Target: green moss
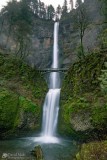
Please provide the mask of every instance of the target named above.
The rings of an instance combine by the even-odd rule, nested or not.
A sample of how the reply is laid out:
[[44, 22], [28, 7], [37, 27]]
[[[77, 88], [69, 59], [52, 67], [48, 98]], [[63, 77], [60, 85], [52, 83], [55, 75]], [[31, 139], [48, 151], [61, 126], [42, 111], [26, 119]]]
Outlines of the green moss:
[[83, 144], [80, 151], [76, 156], [76, 160], [97, 160], [95, 159], [102, 160], [106, 160], [107, 156], [107, 141], [103, 141], [101, 142], [93, 142], [85, 144]]
[[107, 29], [104, 29], [99, 38], [101, 42], [101, 47], [106, 49], [107, 47]]
[[[37, 126], [33, 126], [33, 128], [36, 128], [39, 124], [38, 123], [40, 123], [40, 110], [41, 112], [40, 105], [39, 107], [36, 103], [35, 105], [31, 100], [24, 98], [26, 97], [20, 96], [19, 99], [19, 107], [16, 118], [14, 122], [14, 128], [17, 128], [20, 124], [21, 123], [20, 114], [22, 114], [24, 118], [24, 115], [29, 114], [35, 117], [37, 123], [36, 125]], [[26, 116], [25, 118], [27, 118]]]
[[19, 106], [25, 110], [23, 111], [29, 112], [27, 111], [32, 112], [33, 112], [33, 114], [38, 106], [35, 106], [30, 100], [23, 98], [25, 97], [20, 96], [19, 99]]
[[60, 121], [59, 128], [66, 134], [72, 134], [72, 129], [73, 131], [71, 124], [72, 119], [72, 115], [76, 115], [79, 116], [79, 113], [89, 113], [89, 120], [94, 129], [101, 130], [101, 131], [106, 130], [107, 118], [107, 96], [102, 93], [100, 88], [100, 84], [99, 77], [101, 73], [101, 70], [104, 69], [104, 62], [107, 61], [107, 57], [106, 57], [105, 53], [93, 53], [89, 55], [88, 55], [83, 59], [73, 64], [70, 68], [67, 74], [64, 79], [61, 92], [61, 104]]
[[70, 134], [74, 135], [72, 134], [79, 134], [77, 133], [76, 133], [74, 129], [72, 127], [71, 122], [72, 118], [72, 114], [77, 114], [82, 112], [80, 111], [84, 111], [84, 113], [87, 112], [89, 112], [90, 108], [90, 104], [86, 98], [84, 97], [79, 97], [77, 98], [69, 98], [63, 106], [62, 111], [62, 117], [60, 118], [63, 119], [63, 123], [62, 124], [62, 120], [61, 121], [59, 125], [60, 125], [60, 130], [67, 135], [72, 135]]
[[17, 113], [18, 107], [18, 96], [12, 92], [5, 89], [1, 89], [0, 87], [0, 128], [3, 129], [7, 129], [5, 128], [11, 129], [13, 127], [15, 118]]
[[94, 126], [99, 129], [101, 129], [105, 128], [106, 130], [107, 126], [106, 128], [107, 120], [107, 103], [103, 104], [105, 105], [94, 104], [94, 106], [92, 110], [92, 114], [91, 121]]
[[32, 93], [34, 97], [34, 98], [41, 99], [42, 96], [43, 98], [45, 94], [47, 89], [47, 86], [43, 76], [35, 69], [37, 68], [33, 69], [25, 63], [21, 61], [23, 60], [17, 59], [17, 58], [10, 55], [6, 55], [6, 56], [2, 54], [0, 54], [0, 63], [1, 61], [0, 70], [0, 75], [2, 78], [3, 79], [10, 81], [10, 80], [15, 81], [14, 83], [18, 81], [18, 82], [22, 82], [21, 83], [25, 89], [25, 90], [29, 89], [28, 90], [32, 91]]
[[[36, 69], [33, 69], [24, 62], [21, 60], [11, 55], [3, 54], [0, 53], [0, 134], [1, 132], [0, 137], [2, 137], [5, 135], [9, 135], [7, 134], [14, 131], [20, 127], [21, 125], [21, 129], [29, 127], [29, 130], [35, 128], [40, 125], [40, 114], [41, 106], [47, 90], [47, 86], [43, 76]], [[30, 118], [30, 123], [29, 121]]]
[[61, 97], [65, 100], [66, 98], [68, 99], [69, 97], [74, 96], [80, 95], [84, 93], [93, 91], [94, 90], [98, 87], [99, 87], [99, 82], [98, 77], [100, 76], [101, 72], [101, 71], [104, 67], [104, 62], [107, 60], [107, 56], [106, 58], [105, 54], [97, 53], [93, 53], [89, 55], [88, 55], [83, 59], [73, 64], [70, 68], [67, 74], [64, 79], [62, 87]]

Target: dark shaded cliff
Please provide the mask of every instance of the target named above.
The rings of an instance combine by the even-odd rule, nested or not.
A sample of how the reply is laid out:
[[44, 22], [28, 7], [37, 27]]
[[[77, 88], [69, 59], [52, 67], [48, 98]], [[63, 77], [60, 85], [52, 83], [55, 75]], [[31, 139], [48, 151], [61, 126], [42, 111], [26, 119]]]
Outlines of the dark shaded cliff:
[[[99, 49], [101, 46], [101, 41], [100, 36], [105, 27], [105, 18], [102, 12], [102, 5], [101, 1], [97, 0], [85, 0], [84, 2], [84, 6], [86, 13], [87, 14], [83, 16], [86, 16], [87, 24], [84, 34], [83, 39], [83, 45], [85, 53], [86, 54], [94, 50], [99, 50]], [[65, 19], [61, 19], [60, 26], [60, 32], [62, 43], [62, 49], [64, 58], [63, 62], [63, 66], [68, 66], [72, 63], [78, 58], [78, 54], [80, 45], [80, 32], [78, 27], [76, 25], [78, 24], [75, 24], [75, 15], [76, 15], [78, 11], [78, 7], [75, 11], [75, 9], [73, 10], [69, 13], [68, 14]]]
[[[25, 54], [26, 59], [31, 66], [34, 67], [34, 66], [43, 68], [46, 67], [50, 66], [51, 62], [51, 58], [53, 50], [53, 34], [54, 22], [52, 21], [45, 20], [38, 18], [33, 18], [32, 33], [27, 35], [29, 40], [28, 41], [26, 45], [26, 56]], [[12, 30], [8, 38], [8, 33], [6, 30], [8, 30], [8, 26], [9, 27], [7, 22], [4, 22], [7, 24], [5, 24], [2, 32], [0, 36], [0, 48], [9, 51], [14, 54], [17, 54], [18, 47], [19, 45], [14, 35], [14, 31], [13, 33]], [[8, 42], [7, 40], [8, 39]]]

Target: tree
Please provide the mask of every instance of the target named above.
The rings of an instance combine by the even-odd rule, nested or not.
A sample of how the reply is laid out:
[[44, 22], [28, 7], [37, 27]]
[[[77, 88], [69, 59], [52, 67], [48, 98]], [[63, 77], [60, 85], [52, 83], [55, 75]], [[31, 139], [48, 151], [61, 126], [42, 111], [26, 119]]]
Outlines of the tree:
[[[1, 10], [0, 15], [0, 21], [1, 19], [0, 28], [0, 32], [1, 34], [3, 29], [4, 30], [7, 37], [6, 44], [6, 48], [9, 41], [10, 35], [11, 37], [11, 38], [15, 40], [15, 42], [17, 50], [17, 55], [24, 58], [28, 53], [29, 51], [29, 49], [28, 49], [30, 45], [28, 45], [31, 41], [32, 30], [33, 22], [36, 18], [40, 18], [47, 19], [46, 16], [46, 8], [44, 3], [39, 0], [39, 3], [38, 0], [22, 0], [18, 1], [16, 0], [12, 0]], [[48, 9], [48, 19], [53, 19], [55, 14], [55, 11], [52, 5], [49, 5], [47, 11]]]
[[31, 9], [34, 14], [38, 15], [39, 9], [39, 5], [38, 0], [28, 0], [29, 5]]
[[46, 11], [45, 4], [43, 2], [39, 1], [39, 17], [45, 19], [46, 19]]
[[16, 19], [18, 9], [17, 6], [17, 1], [15, 0], [10, 1], [12, 2], [8, 2], [8, 5], [3, 8], [2, 12], [2, 16], [3, 16], [5, 12], [5, 17], [8, 22], [9, 26], [7, 31], [7, 35], [6, 46], [7, 46], [9, 40], [10, 34], [11, 36], [11, 31], [14, 25], [14, 23]]
[[15, 25], [15, 35], [17, 42], [18, 40], [19, 46], [17, 53], [19, 55], [23, 58], [25, 57], [28, 52], [27, 48], [29, 43], [30, 43], [30, 36], [29, 36], [31, 33], [32, 27], [31, 29], [32, 25], [32, 18], [30, 8], [26, 0], [22, 0], [20, 3], [19, 7], [19, 11]]
[[55, 10], [53, 6], [51, 5], [50, 4], [47, 8], [47, 18], [51, 20], [54, 18], [55, 14]]
[[32, 19], [30, 7], [28, 1], [29, 0], [22, 0], [19, 2], [15, 1], [17, 0], [13, 0], [10, 2], [8, 2], [8, 5], [4, 7], [4, 10], [6, 14], [5, 14], [8, 25], [5, 27], [9, 26], [8, 27], [7, 42], [6, 43], [7, 45], [10, 35], [14, 34], [13, 35], [15, 36], [13, 36], [18, 45], [17, 44], [18, 48], [17, 54], [24, 58], [27, 52], [28, 41], [30, 40], [29, 35], [31, 32]]
[[59, 19], [60, 19], [62, 13], [62, 9], [60, 5], [58, 5], [58, 7], [56, 9], [56, 20]]
[[67, 0], [64, 0], [64, 4], [62, 8], [62, 16], [66, 16], [68, 10], [67, 5]]
[[82, 3], [82, 0], [77, 0], [76, 3], [76, 8], [77, 6], [75, 17], [74, 16], [75, 21], [74, 24], [76, 29], [78, 29], [80, 37], [80, 49], [81, 51], [79, 57], [80, 55], [80, 58], [84, 57], [84, 53], [83, 40], [84, 33], [87, 27], [88, 23], [88, 19], [85, 6], [84, 7], [84, 3]]

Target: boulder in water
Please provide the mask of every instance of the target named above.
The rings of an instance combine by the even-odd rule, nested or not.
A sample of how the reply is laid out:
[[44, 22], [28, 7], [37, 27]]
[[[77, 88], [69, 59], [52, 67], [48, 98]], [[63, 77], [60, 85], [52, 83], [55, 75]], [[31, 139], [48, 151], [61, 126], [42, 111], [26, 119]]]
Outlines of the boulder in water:
[[36, 160], [44, 160], [43, 153], [42, 149], [40, 145], [36, 146], [35, 146], [33, 150], [31, 152], [32, 155], [36, 157]]

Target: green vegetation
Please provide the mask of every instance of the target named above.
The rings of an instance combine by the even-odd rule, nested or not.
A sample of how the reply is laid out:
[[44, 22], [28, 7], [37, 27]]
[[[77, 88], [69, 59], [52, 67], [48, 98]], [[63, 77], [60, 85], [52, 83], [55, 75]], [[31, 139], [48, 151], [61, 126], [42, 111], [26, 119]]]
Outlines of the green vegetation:
[[[71, 134], [75, 132], [76, 135], [76, 131], [80, 131], [78, 132], [85, 131], [84, 134], [85, 137], [85, 132], [90, 138], [90, 136], [95, 138], [92, 134], [93, 130], [97, 130], [96, 133], [97, 135], [97, 131], [106, 131], [107, 127], [106, 128], [107, 120], [107, 94], [101, 91], [100, 84], [101, 83], [101, 84], [103, 83], [98, 80], [102, 72], [102, 68], [104, 70], [105, 67], [104, 64], [107, 60], [105, 53], [93, 53], [89, 55], [88, 55], [83, 59], [77, 62], [72, 65], [64, 79], [62, 88], [61, 97], [61, 107], [62, 105], [61, 114], [61, 122], [59, 125], [60, 130], [66, 134], [72, 135]], [[105, 75], [106, 71], [102, 73], [105, 81], [106, 81], [106, 79]], [[90, 131], [92, 131], [89, 135], [86, 133], [90, 133]], [[79, 119], [80, 121], [77, 120]]]
[[104, 29], [101, 35], [100, 36], [100, 42], [101, 40], [100, 44], [101, 42], [101, 47], [102, 49], [106, 49], [107, 47], [107, 29]]
[[83, 144], [79, 153], [77, 154], [75, 159], [78, 160], [98, 160], [96, 159], [101, 160], [106, 160], [107, 156], [107, 141], [98, 142], [96, 141], [97, 142], [92, 142], [87, 144]]
[[36, 129], [39, 127], [40, 123], [40, 116], [41, 106], [47, 90], [47, 86], [45, 81], [43, 77], [39, 74], [37, 70], [31, 68], [26, 64], [19, 59], [16, 59], [14, 56], [0, 53], [0, 137], [2, 137], [6, 136], [9, 132], [13, 132], [18, 129], [23, 129], [21, 130], [30, 129], [28, 130]]
[[67, 74], [64, 79], [62, 89], [62, 100], [72, 96], [82, 95], [81, 94], [94, 91], [96, 89], [100, 90], [99, 83], [99, 81], [98, 76], [99, 78], [101, 74], [101, 70], [104, 69], [104, 62], [105, 62], [107, 58], [105, 53], [100, 53], [96, 52], [98, 53], [92, 53], [88, 55], [83, 59], [73, 64], [70, 68]]
[[100, 81], [100, 85], [103, 93], [104, 92], [106, 95], [107, 93], [107, 62], [105, 62], [105, 65], [106, 69], [102, 70], [102, 73], [99, 79]]
[[5, 128], [9, 129], [13, 129], [12, 128], [14, 124], [15, 118], [17, 112], [18, 106], [18, 96], [12, 92], [8, 90], [1, 88], [0, 89], [0, 130], [3, 129], [7, 129]]

